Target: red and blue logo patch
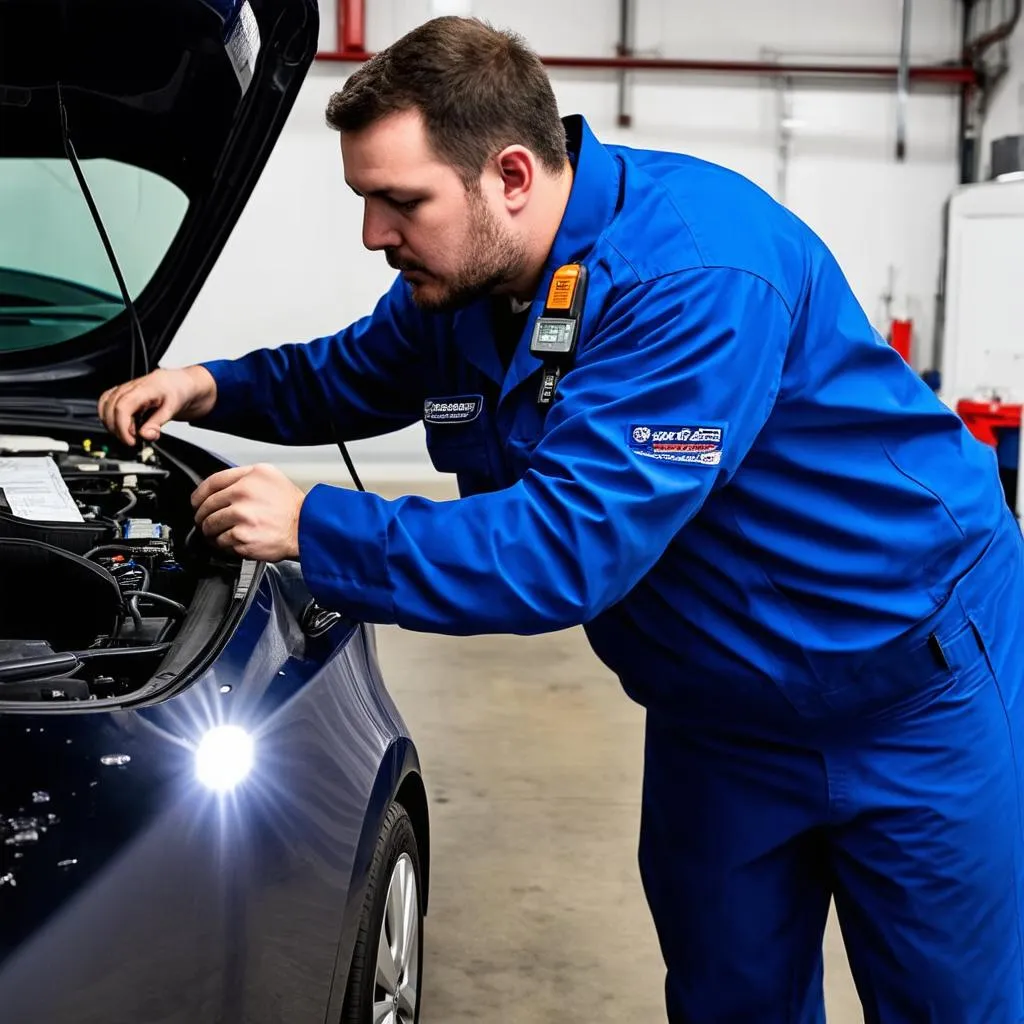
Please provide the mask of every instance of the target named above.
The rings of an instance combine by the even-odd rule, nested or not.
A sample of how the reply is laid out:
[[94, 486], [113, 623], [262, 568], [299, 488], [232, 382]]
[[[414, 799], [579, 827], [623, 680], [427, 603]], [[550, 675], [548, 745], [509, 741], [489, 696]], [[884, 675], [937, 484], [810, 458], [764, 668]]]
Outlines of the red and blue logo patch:
[[722, 459], [725, 427], [721, 426], [685, 426], [642, 424], [630, 426], [628, 444], [638, 456], [663, 461], [709, 465], [719, 465]]

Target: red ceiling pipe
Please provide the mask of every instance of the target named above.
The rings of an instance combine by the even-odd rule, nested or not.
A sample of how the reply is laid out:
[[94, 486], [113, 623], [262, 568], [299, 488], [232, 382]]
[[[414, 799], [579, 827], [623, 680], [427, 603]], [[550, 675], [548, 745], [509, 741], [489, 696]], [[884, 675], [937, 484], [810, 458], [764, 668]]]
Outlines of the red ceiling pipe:
[[365, 0], [337, 0], [337, 59], [365, 61], [370, 55], [365, 52]]
[[[541, 57], [542, 62], [548, 66], [585, 69], [636, 70], [692, 72], [710, 72], [772, 76], [809, 76], [826, 77], [897, 78], [898, 66], [885, 65], [789, 64], [757, 62], [627, 57]], [[910, 67], [909, 74], [912, 81], [951, 85], [977, 85], [978, 77], [974, 68], [958, 65], [926, 65]], [[341, 50], [317, 53], [317, 59], [323, 61], [362, 62], [372, 57], [372, 53]]]

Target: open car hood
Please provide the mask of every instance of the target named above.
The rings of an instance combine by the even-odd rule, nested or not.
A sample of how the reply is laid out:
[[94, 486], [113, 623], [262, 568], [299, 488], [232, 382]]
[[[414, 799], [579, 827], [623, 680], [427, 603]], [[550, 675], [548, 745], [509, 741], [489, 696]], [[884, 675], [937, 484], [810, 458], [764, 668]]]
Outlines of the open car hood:
[[95, 399], [104, 389], [127, 378], [136, 351], [136, 373], [143, 363], [113, 271], [64, 147], [58, 95], [63, 98], [68, 134], [134, 301], [150, 366], [165, 352], [224, 245], [262, 171], [315, 54], [319, 24], [315, 0], [0, 0], [0, 309], [0, 391], [6, 396]]

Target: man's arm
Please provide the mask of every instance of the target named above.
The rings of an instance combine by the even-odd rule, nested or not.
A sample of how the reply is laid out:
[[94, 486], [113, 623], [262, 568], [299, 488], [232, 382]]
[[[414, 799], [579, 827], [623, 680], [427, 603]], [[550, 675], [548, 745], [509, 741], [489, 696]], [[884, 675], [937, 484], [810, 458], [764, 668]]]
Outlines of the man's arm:
[[199, 426], [257, 440], [294, 445], [311, 445], [378, 435], [406, 426], [422, 417], [423, 339], [427, 324], [415, 308], [401, 279], [397, 278], [389, 291], [383, 296], [372, 313], [336, 334], [305, 343], [258, 350], [236, 359], [214, 360], [198, 364], [211, 373], [216, 384], [216, 403], [207, 415], [195, 422]]
[[298, 531], [303, 576], [318, 601], [366, 620], [449, 634], [544, 632], [586, 622], [626, 595], [652, 566], [714, 488], [731, 478], [767, 420], [777, 396], [790, 332], [791, 312], [770, 285], [753, 275], [725, 268], [684, 271], [638, 287], [617, 302], [560, 386], [559, 395], [525, 477], [507, 490], [439, 504], [414, 495], [393, 501], [318, 484], [302, 502]]

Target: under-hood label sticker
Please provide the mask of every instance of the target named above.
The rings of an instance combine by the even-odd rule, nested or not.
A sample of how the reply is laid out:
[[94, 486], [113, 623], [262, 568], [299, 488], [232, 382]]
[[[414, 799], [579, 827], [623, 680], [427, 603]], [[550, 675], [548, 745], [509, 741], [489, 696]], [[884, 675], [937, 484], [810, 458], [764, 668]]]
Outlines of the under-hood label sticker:
[[6, 507], [14, 517], [34, 521], [83, 523], [83, 517], [53, 459], [49, 456], [0, 458], [0, 486]]
[[242, 4], [226, 42], [226, 49], [244, 95], [252, 80], [261, 43], [258, 24], [249, 2], [245, 0]]

